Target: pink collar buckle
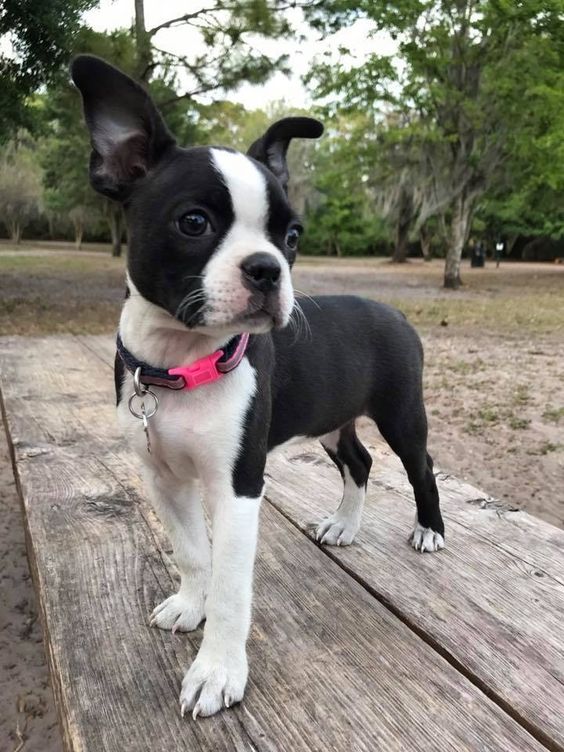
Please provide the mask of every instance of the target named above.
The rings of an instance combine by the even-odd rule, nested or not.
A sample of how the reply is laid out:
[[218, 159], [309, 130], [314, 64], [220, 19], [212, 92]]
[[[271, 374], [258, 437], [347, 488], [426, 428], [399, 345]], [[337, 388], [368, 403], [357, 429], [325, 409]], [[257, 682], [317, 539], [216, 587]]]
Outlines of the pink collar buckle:
[[223, 349], [218, 351], [199, 359], [190, 365], [169, 369], [168, 374], [172, 376], [181, 376], [185, 383], [183, 388], [188, 390], [212, 383], [226, 375], [217, 369], [217, 362], [223, 355]]

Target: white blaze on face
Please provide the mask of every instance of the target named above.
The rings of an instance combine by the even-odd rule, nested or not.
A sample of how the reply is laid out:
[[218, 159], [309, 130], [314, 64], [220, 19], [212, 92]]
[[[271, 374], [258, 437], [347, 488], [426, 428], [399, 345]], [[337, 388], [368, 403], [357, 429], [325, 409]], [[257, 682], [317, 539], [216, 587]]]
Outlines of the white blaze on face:
[[230, 193], [234, 215], [233, 224], [203, 271], [203, 286], [207, 300], [205, 319], [205, 327], [225, 327], [247, 311], [251, 292], [243, 285], [241, 263], [246, 257], [258, 252], [271, 254], [280, 264], [281, 272], [279, 295], [280, 317], [283, 324], [287, 324], [294, 304], [294, 298], [288, 262], [282, 253], [270, 240], [267, 233], [268, 211], [268, 197], [266, 180], [254, 163], [243, 154], [211, 148], [212, 159], [216, 169]]

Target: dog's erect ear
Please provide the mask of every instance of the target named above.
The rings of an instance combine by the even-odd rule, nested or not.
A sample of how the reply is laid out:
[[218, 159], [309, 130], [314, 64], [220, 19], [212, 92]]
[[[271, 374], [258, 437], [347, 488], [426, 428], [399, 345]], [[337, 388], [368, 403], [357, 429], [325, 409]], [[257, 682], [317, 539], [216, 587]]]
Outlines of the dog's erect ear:
[[250, 146], [247, 155], [264, 164], [278, 179], [286, 192], [289, 176], [286, 159], [287, 149], [292, 138], [318, 138], [322, 135], [324, 128], [322, 123], [316, 119], [305, 117], [289, 117], [278, 121], [269, 127], [265, 134]]
[[150, 168], [154, 166], [167, 148], [174, 144], [174, 140], [147, 92], [136, 82], [116, 68], [96, 56], [80, 55], [73, 60], [71, 67], [71, 78], [82, 94], [85, 117], [91, 136], [92, 150], [90, 165], [90, 179], [94, 188], [105, 195], [120, 200], [126, 197], [135, 180], [145, 175]]

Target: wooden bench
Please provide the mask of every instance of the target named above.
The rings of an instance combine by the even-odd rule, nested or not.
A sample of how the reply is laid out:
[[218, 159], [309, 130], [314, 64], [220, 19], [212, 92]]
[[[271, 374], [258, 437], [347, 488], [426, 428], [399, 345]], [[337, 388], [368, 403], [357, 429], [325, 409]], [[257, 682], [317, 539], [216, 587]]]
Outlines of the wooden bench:
[[414, 511], [411, 491], [395, 457], [381, 444], [373, 446], [375, 460], [361, 534], [351, 548], [321, 548], [311, 539], [308, 524], [334, 508], [340, 493], [340, 480], [331, 463], [313, 442], [297, 446], [270, 459], [255, 582], [254, 624], [249, 642], [251, 674], [245, 700], [236, 708], [209, 719], [181, 719], [177, 702], [181, 677], [196, 653], [202, 632], [174, 635], [148, 627], [148, 614], [157, 602], [174, 590], [175, 576], [168, 544], [143, 495], [136, 462], [121, 440], [114, 419], [112, 375], [113, 345], [110, 337], [62, 337], [40, 339], [6, 338], [0, 341], [3, 407], [24, 512], [30, 562], [42, 612], [47, 652], [66, 750], [85, 752], [170, 752], [178, 750], [251, 751], [264, 752], [458, 750], [503, 751], [564, 750], [564, 532], [520, 512], [506, 510], [469, 485], [439, 473], [440, 490], [448, 536], [444, 552], [420, 556], [405, 543]]

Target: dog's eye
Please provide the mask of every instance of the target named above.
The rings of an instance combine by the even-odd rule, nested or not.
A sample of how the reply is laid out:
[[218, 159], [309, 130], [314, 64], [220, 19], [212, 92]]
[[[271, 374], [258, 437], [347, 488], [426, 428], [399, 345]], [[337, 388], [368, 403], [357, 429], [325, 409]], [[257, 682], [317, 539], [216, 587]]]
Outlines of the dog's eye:
[[210, 232], [211, 232], [211, 226], [207, 217], [202, 212], [194, 211], [185, 214], [180, 217], [178, 221], [178, 229], [185, 235], [193, 237], [201, 236]]
[[301, 234], [301, 227], [296, 226], [289, 229], [286, 235], [286, 239], [285, 240], [287, 247], [294, 251], [297, 248], [299, 239]]

